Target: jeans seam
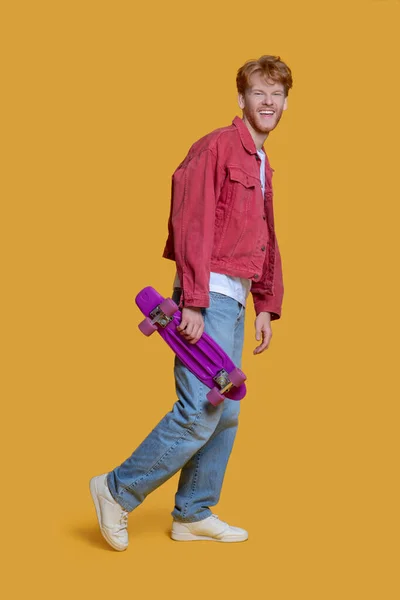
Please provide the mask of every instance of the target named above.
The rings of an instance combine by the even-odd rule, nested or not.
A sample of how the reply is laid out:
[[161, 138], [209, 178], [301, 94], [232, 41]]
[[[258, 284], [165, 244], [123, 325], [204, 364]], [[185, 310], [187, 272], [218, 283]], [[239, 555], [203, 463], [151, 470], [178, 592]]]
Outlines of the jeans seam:
[[[184, 440], [191, 434], [192, 434], [197, 423], [199, 419], [203, 412], [203, 406], [201, 406], [193, 421], [191, 425], [180, 438], [177, 439], [165, 452], [150, 468], [147, 472], [137, 479], [132, 483], [127, 486], [122, 485], [122, 487], [126, 487], [127, 491], [133, 489], [141, 482], [146, 478], [162, 463], [172, 450], [173, 450]], [[199, 385], [199, 392], [201, 388]]]
[[151, 474], [168, 456], [172, 450], [173, 450], [193, 432], [193, 427], [197, 421], [197, 417], [196, 420], [191, 427], [187, 431], [187, 432], [175, 441], [157, 461], [157, 462], [153, 464], [151, 468], [144, 474], [138, 478], [132, 483], [126, 486], [122, 483], [122, 487], [126, 487], [127, 490], [132, 490]]
[[185, 504], [184, 508], [182, 512], [182, 516], [185, 518], [187, 514], [187, 510], [188, 506], [192, 499], [194, 495], [198, 478], [198, 475], [200, 463], [200, 459], [202, 455], [201, 450], [202, 449], [200, 449], [197, 454], [197, 462], [193, 478], [193, 482], [191, 487], [191, 491], [190, 495]]

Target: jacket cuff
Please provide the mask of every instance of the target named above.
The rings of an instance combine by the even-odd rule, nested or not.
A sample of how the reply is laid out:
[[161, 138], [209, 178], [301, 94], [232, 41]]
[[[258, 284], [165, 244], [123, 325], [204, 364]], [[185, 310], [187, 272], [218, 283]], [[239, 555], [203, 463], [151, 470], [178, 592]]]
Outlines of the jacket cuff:
[[254, 305], [256, 316], [262, 312], [269, 312], [271, 315], [271, 321], [280, 319], [281, 315], [281, 306], [276, 300], [275, 296], [267, 296], [259, 297], [259, 295], [254, 293], [253, 298]]
[[210, 303], [209, 295], [207, 294], [195, 296], [188, 296], [183, 292], [183, 307], [188, 308], [192, 307], [199, 308], [208, 308]]

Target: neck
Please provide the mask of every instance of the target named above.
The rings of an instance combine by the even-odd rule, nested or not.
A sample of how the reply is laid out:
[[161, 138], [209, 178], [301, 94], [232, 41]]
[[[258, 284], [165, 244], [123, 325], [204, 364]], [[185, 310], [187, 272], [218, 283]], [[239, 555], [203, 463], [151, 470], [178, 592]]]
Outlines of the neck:
[[256, 131], [252, 126], [247, 119], [245, 115], [243, 115], [243, 121], [248, 129], [255, 144], [257, 150], [260, 150], [263, 146], [265, 142], [268, 137], [269, 133], [261, 133]]

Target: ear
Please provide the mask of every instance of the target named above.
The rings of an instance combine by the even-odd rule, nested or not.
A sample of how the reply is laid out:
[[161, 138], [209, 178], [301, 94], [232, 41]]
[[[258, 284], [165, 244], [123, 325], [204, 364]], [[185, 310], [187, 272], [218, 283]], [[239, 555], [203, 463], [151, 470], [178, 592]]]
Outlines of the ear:
[[239, 94], [238, 97], [238, 101], [239, 107], [243, 110], [245, 106], [244, 96], [241, 94]]
[[287, 110], [288, 106], [288, 97], [286, 96], [284, 101], [283, 110]]

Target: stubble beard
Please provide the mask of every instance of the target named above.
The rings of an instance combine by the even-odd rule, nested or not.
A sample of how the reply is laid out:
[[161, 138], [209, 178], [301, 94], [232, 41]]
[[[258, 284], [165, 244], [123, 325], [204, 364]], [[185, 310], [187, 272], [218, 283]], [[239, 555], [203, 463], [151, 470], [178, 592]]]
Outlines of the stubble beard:
[[255, 132], [258, 134], [265, 135], [269, 133], [275, 129], [279, 122], [282, 116], [283, 110], [276, 110], [275, 115], [273, 122], [272, 127], [267, 124], [263, 127], [259, 125], [261, 117], [258, 117], [258, 112], [256, 111], [249, 113], [245, 113], [246, 118]]

